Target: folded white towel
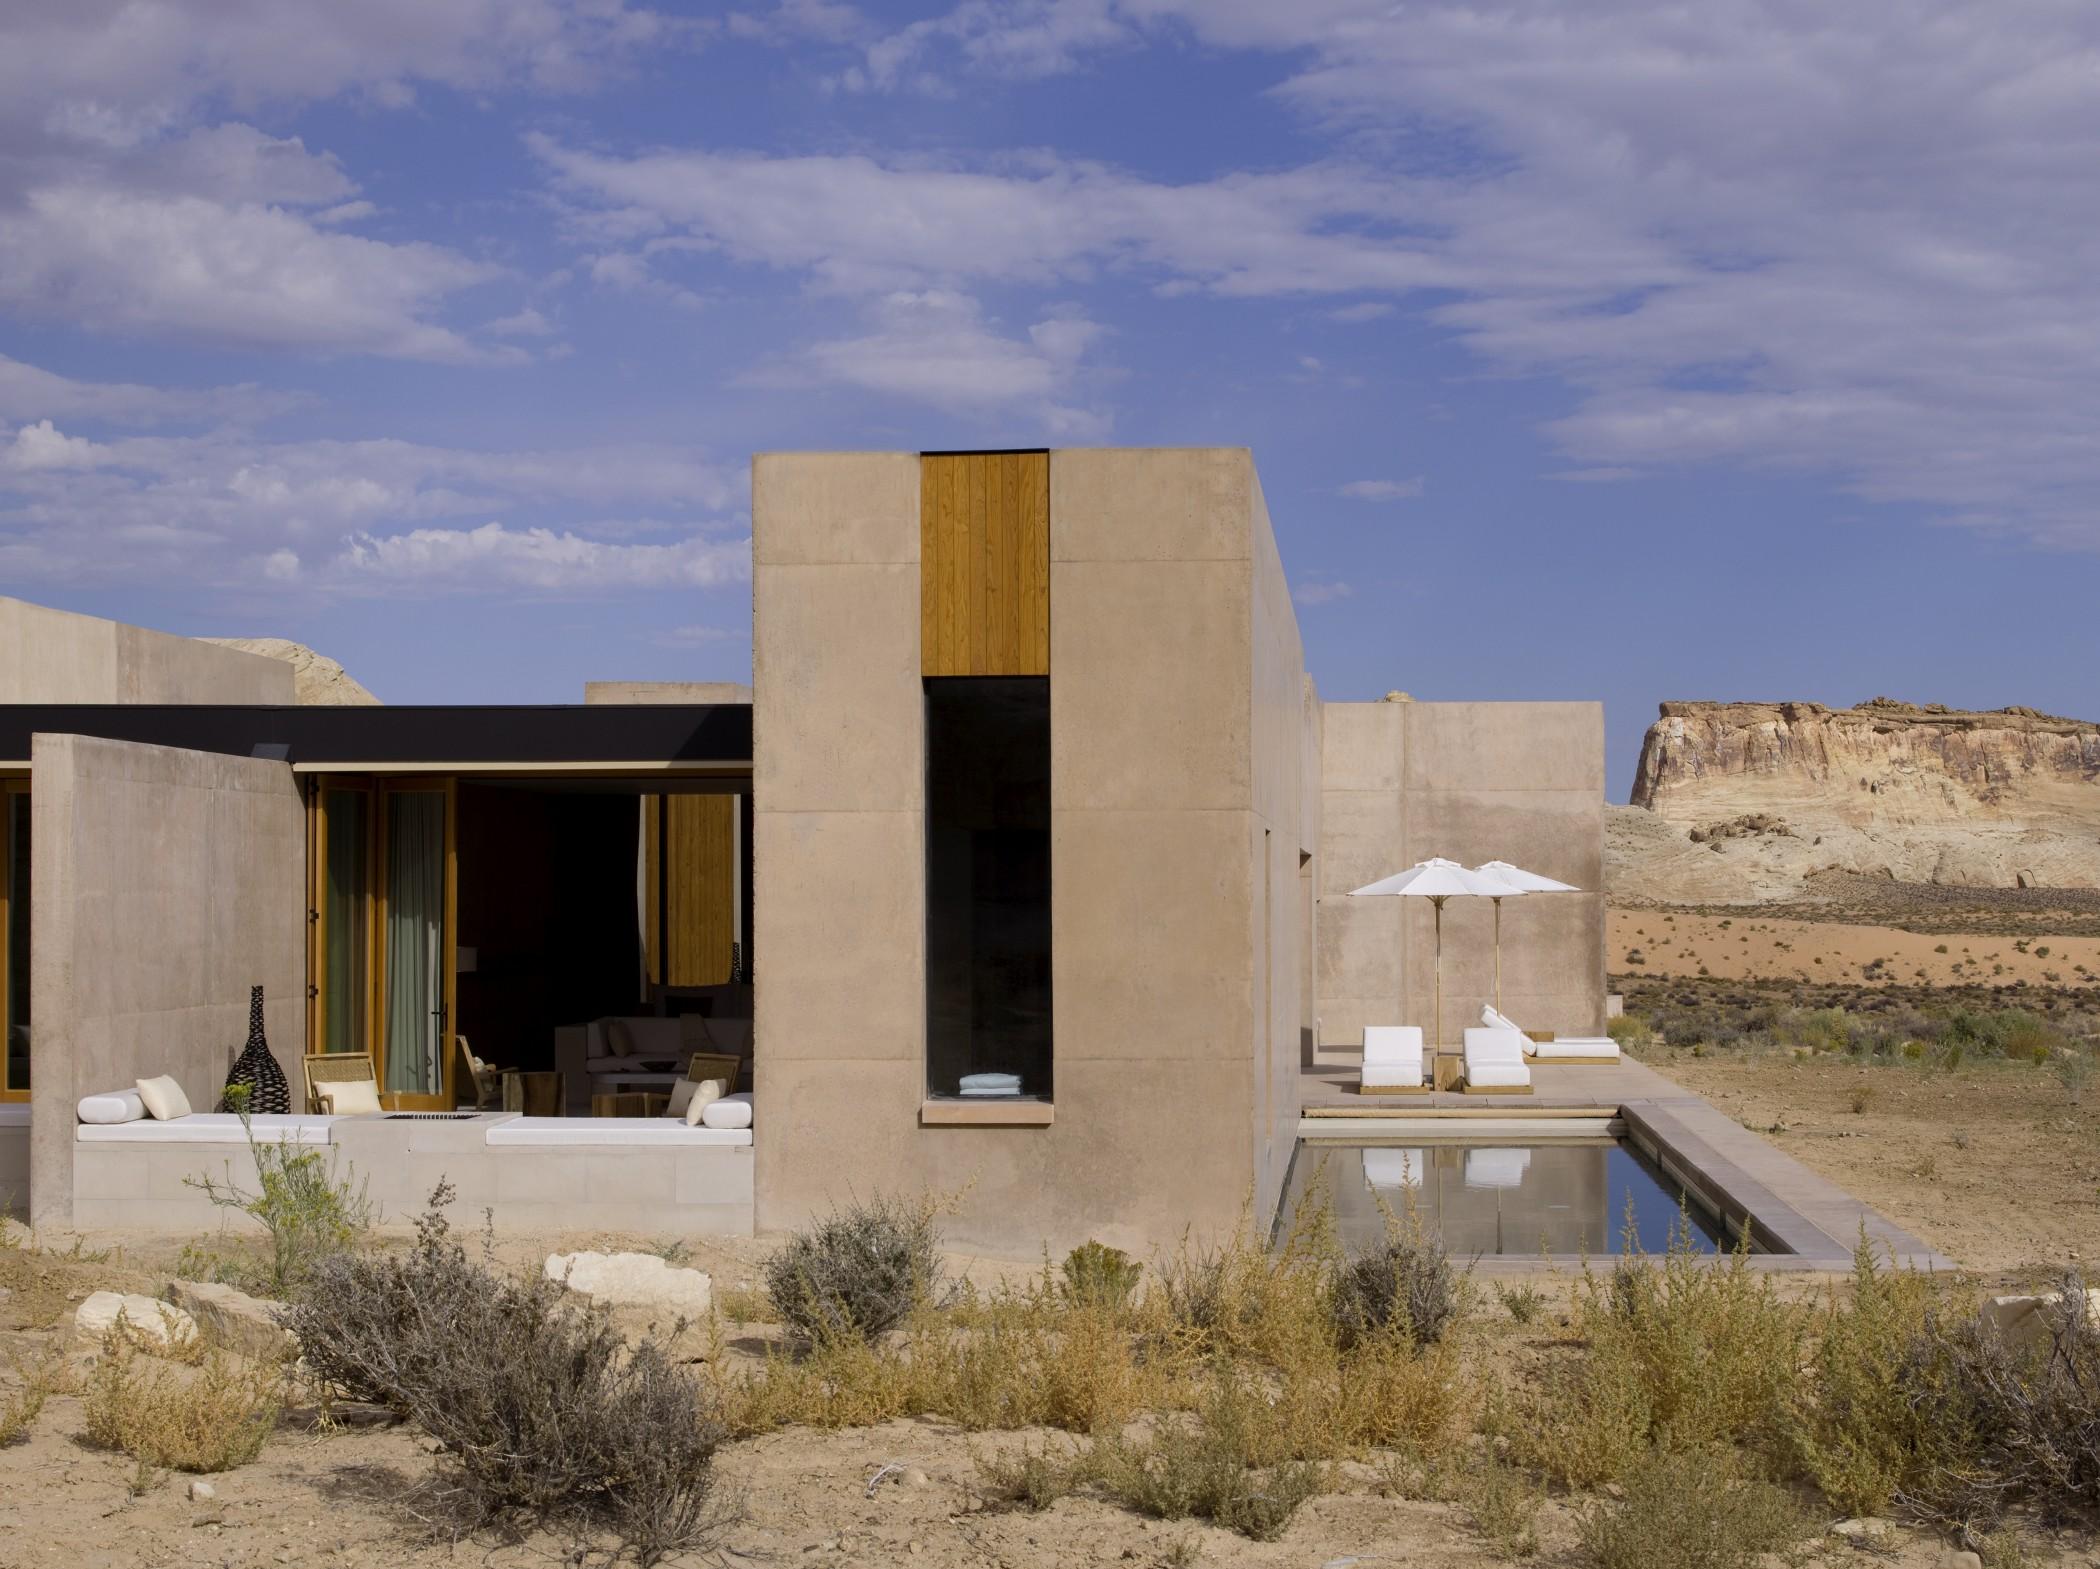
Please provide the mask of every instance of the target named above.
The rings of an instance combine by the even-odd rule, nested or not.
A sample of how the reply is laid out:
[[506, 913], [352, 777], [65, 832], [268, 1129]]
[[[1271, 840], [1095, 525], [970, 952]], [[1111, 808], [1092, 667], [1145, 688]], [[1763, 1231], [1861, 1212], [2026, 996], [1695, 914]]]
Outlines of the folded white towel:
[[1021, 1083], [1020, 1075], [1004, 1072], [983, 1072], [964, 1075], [959, 1079], [959, 1088], [966, 1093], [973, 1091], [1011, 1093], [1019, 1090]]
[[964, 1088], [959, 1091], [959, 1095], [964, 1098], [1011, 1098], [1021, 1094], [1020, 1086], [1016, 1085], [1010, 1088]]

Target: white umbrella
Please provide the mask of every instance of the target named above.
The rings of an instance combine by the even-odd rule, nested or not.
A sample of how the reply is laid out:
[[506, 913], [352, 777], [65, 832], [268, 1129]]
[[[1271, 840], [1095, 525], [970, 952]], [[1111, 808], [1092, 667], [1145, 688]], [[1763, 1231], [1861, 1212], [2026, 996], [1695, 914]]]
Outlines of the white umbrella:
[[[1573, 886], [1500, 860], [1491, 860], [1474, 869], [1480, 874], [1504, 883], [1512, 894], [1581, 891]], [[1494, 897], [1495, 919], [1495, 1008], [1500, 1012], [1500, 897]]]
[[1434, 904], [1436, 937], [1435, 1030], [1431, 1049], [1441, 1051], [1441, 914], [1445, 900], [1457, 896], [1483, 896], [1498, 900], [1517, 895], [1522, 891], [1495, 877], [1467, 869], [1460, 864], [1444, 858], [1431, 858], [1393, 875], [1352, 891], [1353, 896], [1385, 896], [1426, 897]]

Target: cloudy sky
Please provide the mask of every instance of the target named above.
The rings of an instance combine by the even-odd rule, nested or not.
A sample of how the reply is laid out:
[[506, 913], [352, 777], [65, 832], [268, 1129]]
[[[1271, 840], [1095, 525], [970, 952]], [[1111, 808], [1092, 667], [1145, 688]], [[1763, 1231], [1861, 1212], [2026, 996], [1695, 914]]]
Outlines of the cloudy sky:
[[1603, 698], [1619, 798], [1656, 700], [1706, 696], [2024, 704], [2100, 718], [2100, 10], [2084, 0], [1701, 0], [1696, 6], [1621, 0], [1024, 0], [894, 7], [800, 0], [661, 10], [613, 0], [72, 0], [0, 12], [0, 591], [185, 632], [291, 635], [336, 655], [387, 700], [575, 701], [586, 677], [739, 678], [748, 670], [748, 454], [766, 448], [1198, 443], [1252, 447], [1296, 591], [1311, 667], [1327, 696]]

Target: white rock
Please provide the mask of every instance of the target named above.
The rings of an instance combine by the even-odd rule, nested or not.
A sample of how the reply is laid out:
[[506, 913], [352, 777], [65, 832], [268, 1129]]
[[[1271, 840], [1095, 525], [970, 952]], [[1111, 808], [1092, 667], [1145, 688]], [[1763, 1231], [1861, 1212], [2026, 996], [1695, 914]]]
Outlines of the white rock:
[[544, 1265], [546, 1277], [607, 1304], [667, 1309], [695, 1318], [707, 1314], [711, 1301], [711, 1278], [702, 1271], [671, 1266], [654, 1254], [585, 1252], [549, 1255]]
[[[2062, 1293], [2053, 1292], [2037, 1296], [2008, 1295], [1988, 1299], [1978, 1312], [1985, 1327], [1995, 1332], [2014, 1348], [2050, 1344], [2063, 1322]], [[2087, 1290], [2088, 1321], [2100, 1326], [2100, 1287]]]
[[191, 1502], [208, 1502], [216, 1499], [216, 1492], [213, 1485], [203, 1480], [193, 1480], [188, 1484], [187, 1495]]
[[121, 1318], [132, 1336], [142, 1344], [175, 1347], [189, 1344], [197, 1335], [196, 1323], [185, 1310], [145, 1295], [98, 1291], [83, 1299], [75, 1313], [75, 1340], [88, 1348], [100, 1349]]

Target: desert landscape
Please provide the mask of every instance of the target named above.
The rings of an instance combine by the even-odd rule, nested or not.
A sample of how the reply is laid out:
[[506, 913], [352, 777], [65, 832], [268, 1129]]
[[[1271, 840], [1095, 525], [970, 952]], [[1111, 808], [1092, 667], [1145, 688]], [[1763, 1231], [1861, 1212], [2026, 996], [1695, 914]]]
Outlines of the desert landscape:
[[[1443, 1569], [1511, 1562], [1643, 1566], [1885, 1563], [1911, 1569], [2092, 1564], [2092, 1537], [1993, 1436], [2009, 1421], [1967, 1382], [2028, 1378], [1976, 1324], [1988, 1298], [2049, 1291], [2100, 1255], [2100, 817], [2094, 728], [2027, 714], [1968, 716], [1879, 702], [1839, 713], [1803, 705], [1666, 705], [1642, 758], [1639, 803], [1610, 811], [1608, 953], [1621, 1044], [1958, 1261], [1950, 1278], [1792, 1278], [1675, 1258], [1474, 1279], [1397, 1222], [1377, 1325], [1349, 1316], [1362, 1271], [1312, 1230], [1280, 1249], [999, 1265], [940, 1251], [935, 1209], [891, 1213], [911, 1301], [870, 1332], [810, 1330], [774, 1239], [689, 1243], [632, 1234], [511, 1238], [456, 1266], [494, 1282], [535, 1280], [549, 1252], [625, 1252], [709, 1277], [701, 1315], [547, 1289], [531, 1310], [556, 1338], [598, 1321], [703, 1413], [705, 1502], [663, 1563], [974, 1566], [1425, 1563]], [[205, 1313], [188, 1348], [142, 1347], [75, 1327], [95, 1291], [187, 1300], [184, 1276], [259, 1283], [273, 1265], [250, 1225], [214, 1239], [34, 1236], [12, 1227], [0, 1249], [0, 1490], [18, 1506], [0, 1565], [271, 1564], [522, 1564], [653, 1556], [605, 1520], [523, 1506], [463, 1515], [463, 1449], [409, 1399], [325, 1385], [311, 1365], [327, 1335], [270, 1358], [268, 1308], [229, 1323]], [[2049, 1343], [2085, 1391], [2049, 1397], [2072, 1490], [2100, 1479], [2100, 1334], [2074, 1321]], [[353, 1282], [418, 1256], [399, 1234], [358, 1239], [314, 1278]], [[163, 1426], [113, 1421], [112, 1404], [157, 1391]], [[1963, 1467], [2001, 1477], [1996, 1504], [1943, 1485]], [[1655, 1425], [1708, 1433], [1709, 1444], [1646, 1446]], [[236, 1457], [222, 1439], [259, 1423]]]

